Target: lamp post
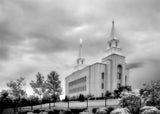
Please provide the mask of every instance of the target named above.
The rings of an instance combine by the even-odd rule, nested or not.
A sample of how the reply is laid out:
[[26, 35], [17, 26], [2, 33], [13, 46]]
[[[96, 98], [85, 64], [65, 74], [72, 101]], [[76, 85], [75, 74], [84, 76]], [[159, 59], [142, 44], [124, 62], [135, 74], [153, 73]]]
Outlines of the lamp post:
[[106, 103], [107, 99], [105, 95], [105, 108], [107, 105], [107, 101]]
[[88, 96], [87, 98], [87, 109], [88, 107]]
[[68, 109], [69, 107], [69, 98], [68, 100]]
[[49, 98], [49, 109], [51, 109], [51, 98]]
[[40, 94], [40, 108], [42, 111], [42, 96]]
[[141, 94], [140, 97], [140, 108], [142, 106], [141, 101]]

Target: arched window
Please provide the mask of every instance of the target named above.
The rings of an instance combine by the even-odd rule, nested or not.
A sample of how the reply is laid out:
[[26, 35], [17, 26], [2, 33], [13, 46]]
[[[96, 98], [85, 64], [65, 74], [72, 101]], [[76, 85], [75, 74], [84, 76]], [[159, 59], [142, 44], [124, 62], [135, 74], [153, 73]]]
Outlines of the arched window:
[[103, 81], [104, 79], [104, 72], [102, 72], [101, 76], [103, 77], [101, 77]]
[[118, 47], [118, 42], [116, 42], [116, 47]]
[[125, 76], [125, 86], [127, 86], [127, 76]]
[[122, 86], [122, 73], [123, 69], [122, 71], [122, 65], [118, 65], [117, 68], [117, 82], [118, 80], [117, 85], [118, 87]]
[[101, 88], [104, 89], [104, 83], [102, 83]]

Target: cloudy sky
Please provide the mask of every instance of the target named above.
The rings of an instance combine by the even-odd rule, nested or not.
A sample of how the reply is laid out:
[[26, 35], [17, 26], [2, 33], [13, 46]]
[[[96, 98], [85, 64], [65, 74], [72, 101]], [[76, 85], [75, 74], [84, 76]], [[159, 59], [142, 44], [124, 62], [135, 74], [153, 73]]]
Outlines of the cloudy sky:
[[[79, 38], [83, 38], [83, 54], [85, 58], [85, 64], [89, 65], [95, 62], [100, 62], [105, 55], [105, 50], [107, 47], [107, 42], [111, 27], [111, 23], [114, 18], [116, 26], [116, 31], [119, 36], [120, 44], [126, 56], [126, 60], [132, 68], [130, 72], [130, 82], [134, 89], [136, 89], [141, 86], [144, 82], [156, 79], [160, 77], [160, 4], [160, 0], [0, 0], [0, 81], [0, 85], [1, 89], [6, 88], [6, 83], [10, 80], [18, 79], [21, 76], [26, 78], [27, 83], [34, 79], [37, 72], [42, 73], [45, 77], [50, 71], [54, 70], [59, 73], [63, 88], [64, 88], [64, 78], [72, 72], [74, 68], [78, 54]], [[25, 88], [29, 91], [29, 85]]]

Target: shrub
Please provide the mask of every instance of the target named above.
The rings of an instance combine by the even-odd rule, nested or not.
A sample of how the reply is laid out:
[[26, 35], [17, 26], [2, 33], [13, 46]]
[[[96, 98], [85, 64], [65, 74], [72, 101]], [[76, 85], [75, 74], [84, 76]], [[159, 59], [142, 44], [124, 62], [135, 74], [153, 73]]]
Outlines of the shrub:
[[107, 114], [107, 108], [105, 107], [100, 107], [102, 108], [98, 108], [96, 111], [96, 114]]
[[140, 109], [141, 114], [160, 114], [160, 112], [156, 107], [150, 106], [145, 106]]
[[84, 102], [85, 100], [85, 96], [82, 94], [80, 94], [78, 98], [78, 101]]
[[118, 108], [114, 110], [109, 114], [130, 114], [129, 110], [126, 108]]
[[39, 114], [40, 112], [40, 110], [38, 109], [36, 109], [32, 112], [34, 113], [38, 113]]
[[109, 114], [115, 109], [112, 107], [108, 107], [108, 112], [107, 110], [108, 114]]
[[66, 98], [61, 101], [67, 102], [71, 99], [67, 96], [64, 97]]
[[144, 84], [144, 86], [141, 90], [140, 88], [140, 93], [143, 99], [144, 99], [144, 103], [148, 106], [156, 106], [160, 105], [160, 81], [158, 80], [156, 81], [151, 81], [151, 83], [149, 84]]
[[93, 108], [92, 111], [93, 114], [95, 114], [98, 108]]
[[126, 92], [122, 93], [121, 97], [122, 96], [120, 101], [120, 105], [121, 107], [125, 107], [128, 108], [131, 113], [136, 114], [139, 112], [140, 104], [140, 96], [132, 92]]

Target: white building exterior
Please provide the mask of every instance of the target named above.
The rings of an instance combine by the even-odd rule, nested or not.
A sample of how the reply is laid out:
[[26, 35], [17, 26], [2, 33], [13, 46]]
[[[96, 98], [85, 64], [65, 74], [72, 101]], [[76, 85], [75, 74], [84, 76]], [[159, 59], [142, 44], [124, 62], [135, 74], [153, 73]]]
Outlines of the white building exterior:
[[108, 48], [106, 51], [106, 57], [102, 58], [102, 61], [98, 63], [98, 62], [88, 66], [84, 66], [84, 58], [81, 57], [81, 51], [82, 45], [80, 42], [80, 46], [79, 57], [77, 60], [77, 64], [76, 68], [77, 70], [65, 78], [65, 95], [70, 97], [79, 95], [80, 94], [86, 95], [91, 94], [95, 96], [93, 97], [97, 97], [104, 96], [107, 90], [112, 92], [120, 86], [130, 85], [129, 84], [129, 69], [126, 68], [125, 56], [123, 55], [122, 50], [119, 45], [119, 41], [115, 34], [114, 24], [114, 20], [112, 23], [112, 28], [111, 32], [110, 39], [108, 42]]

